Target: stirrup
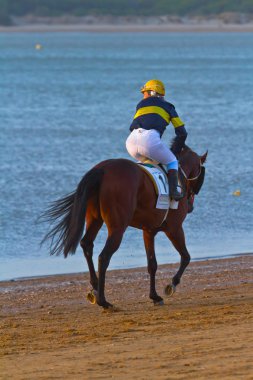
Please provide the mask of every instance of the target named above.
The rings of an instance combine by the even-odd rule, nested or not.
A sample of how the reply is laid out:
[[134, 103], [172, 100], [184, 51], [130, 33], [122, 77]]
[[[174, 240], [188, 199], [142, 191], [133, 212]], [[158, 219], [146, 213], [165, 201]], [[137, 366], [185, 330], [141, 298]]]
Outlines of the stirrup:
[[180, 201], [184, 196], [184, 194], [182, 193], [177, 193], [179, 194], [175, 194], [171, 195], [172, 194], [169, 195], [172, 200], [176, 201]]
[[181, 190], [181, 192], [180, 192], [177, 190], [176, 191], [173, 195], [173, 191], [171, 195], [170, 193], [169, 196], [172, 200], [178, 201], [182, 199], [185, 195], [183, 190], [181, 186], [179, 185], [178, 184], [177, 188], [179, 187]]

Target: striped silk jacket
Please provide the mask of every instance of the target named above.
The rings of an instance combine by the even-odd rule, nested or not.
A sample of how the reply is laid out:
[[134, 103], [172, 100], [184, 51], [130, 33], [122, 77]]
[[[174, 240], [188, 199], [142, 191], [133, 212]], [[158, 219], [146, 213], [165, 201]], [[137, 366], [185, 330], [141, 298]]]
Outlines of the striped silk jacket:
[[157, 130], [160, 134], [161, 137], [164, 132], [166, 127], [171, 122], [175, 129], [176, 135], [186, 133], [183, 122], [179, 117], [175, 109], [174, 105], [164, 100], [164, 98], [158, 97], [149, 97], [142, 100], [137, 104], [136, 111], [134, 118], [130, 127], [130, 132], [134, 129], [142, 128], [148, 130], [153, 129]]

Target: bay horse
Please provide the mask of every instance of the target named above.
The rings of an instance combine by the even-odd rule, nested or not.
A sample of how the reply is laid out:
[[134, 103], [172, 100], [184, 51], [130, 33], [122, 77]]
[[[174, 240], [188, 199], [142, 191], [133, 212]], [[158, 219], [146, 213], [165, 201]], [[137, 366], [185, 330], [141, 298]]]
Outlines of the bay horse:
[[[180, 266], [171, 283], [166, 286], [165, 291], [167, 295], [173, 294], [183, 273], [190, 261], [190, 256], [186, 247], [182, 224], [188, 213], [188, 201], [199, 192], [204, 180], [205, 169], [203, 165], [207, 157], [207, 152], [201, 157], [185, 145], [179, 156], [180, 167], [179, 172], [185, 192], [185, 197], [179, 201], [178, 209], [170, 209], [166, 216], [166, 210], [156, 209], [157, 196], [150, 178], [138, 164], [126, 159], [110, 159], [99, 163], [86, 173], [78, 185], [76, 190], [63, 198], [56, 201], [42, 214], [43, 221], [55, 222], [56, 224], [45, 236], [42, 243], [47, 239], [51, 239], [50, 254], [59, 254], [63, 251], [65, 258], [70, 254], [74, 254], [80, 242], [81, 246], [88, 265], [92, 290], [87, 297], [90, 301], [106, 309], [113, 306], [105, 299], [105, 277], [112, 255], [119, 249], [124, 233], [129, 225], [142, 230], [150, 278], [150, 290], [149, 297], [156, 304], [163, 304], [163, 298], [156, 293], [155, 278], [157, 267], [157, 263], [154, 246], [155, 235], [161, 231], [165, 233], [181, 256]], [[107, 226], [108, 234], [105, 244], [98, 258], [98, 277], [95, 271], [93, 260], [93, 248], [95, 239], [104, 222]], [[83, 231], [86, 224], [84, 237]]]

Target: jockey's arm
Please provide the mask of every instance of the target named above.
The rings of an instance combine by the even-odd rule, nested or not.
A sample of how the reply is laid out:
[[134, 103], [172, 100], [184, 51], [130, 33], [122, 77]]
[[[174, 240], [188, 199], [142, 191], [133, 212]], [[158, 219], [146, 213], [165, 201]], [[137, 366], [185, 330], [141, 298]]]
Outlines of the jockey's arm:
[[182, 126], [175, 128], [175, 131], [176, 137], [174, 141], [173, 148], [173, 153], [177, 156], [181, 151], [184, 146], [187, 136], [187, 132], [183, 124]]
[[176, 156], [179, 155], [179, 154], [184, 146], [186, 138], [187, 138], [187, 132], [186, 130], [183, 122], [178, 115], [175, 109], [173, 109], [173, 111], [171, 114], [171, 121], [174, 127], [176, 136], [173, 145], [173, 152]]

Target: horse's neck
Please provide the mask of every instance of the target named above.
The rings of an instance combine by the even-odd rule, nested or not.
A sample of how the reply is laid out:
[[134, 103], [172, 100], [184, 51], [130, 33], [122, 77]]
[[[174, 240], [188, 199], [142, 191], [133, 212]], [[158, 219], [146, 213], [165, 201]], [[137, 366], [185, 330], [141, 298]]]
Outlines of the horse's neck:
[[192, 154], [193, 152], [187, 146], [187, 148], [183, 150], [180, 156], [179, 160], [179, 164], [186, 176], [187, 179], [193, 169], [194, 165], [194, 158]]
[[190, 168], [189, 162], [188, 164], [185, 160], [181, 163], [180, 161], [179, 163], [180, 167], [182, 170], [184, 177], [188, 178], [191, 171], [191, 166]]

